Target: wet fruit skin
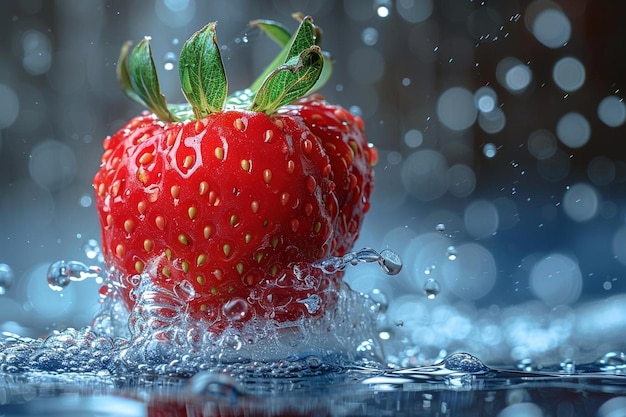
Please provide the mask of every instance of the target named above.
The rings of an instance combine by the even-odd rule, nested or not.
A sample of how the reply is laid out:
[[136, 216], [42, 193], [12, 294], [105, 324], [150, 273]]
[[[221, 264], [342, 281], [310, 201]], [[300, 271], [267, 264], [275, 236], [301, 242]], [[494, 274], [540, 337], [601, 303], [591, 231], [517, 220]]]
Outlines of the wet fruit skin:
[[[309, 311], [301, 301], [315, 294], [321, 295], [323, 304], [331, 302], [338, 277], [323, 276], [313, 269], [308, 282], [298, 282], [291, 270], [291, 263], [309, 263], [330, 256], [341, 256], [351, 249], [358, 235], [363, 214], [368, 210], [372, 183], [371, 164], [375, 155], [364, 137], [362, 121], [340, 107], [330, 105], [317, 96], [283, 107], [276, 115], [233, 110], [213, 114], [204, 119], [186, 122], [163, 123], [149, 113], [134, 119], [105, 142], [101, 168], [94, 180], [97, 203], [102, 224], [103, 249], [106, 257], [127, 280], [122, 291], [128, 306], [132, 307], [130, 276], [142, 272], [156, 256], [161, 258], [151, 273], [164, 287], [171, 287], [185, 279], [193, 285], [197, 297], [189, 305], [199, 318], [211, 321], [218, 320], [223, 305], [234, 298], [253, 299], [254, 313], [280, 320], [293, 320]], [[288, 302], [288, 308], [272, 308]], [[261, 283], [264, 291], [254, 291]]]
[[334, 307], [342, 273], [324, 274], [311, 263], [331, 256], [341, 256], [351, 249], [358, 236], [364, 214], [368, 211], [373, 184], [373, 167], [377, 158], [375, 148], [368, 144], [362, 120], [341, 107], [327, 103], [321, 95], [312, 94], [267, 111], [223, 107], [202, 117], [163, 121], [154, 113], [147, 112], [133, 119], [115, 134], [105, 140], [101, 166], [94, 178], [96, 201], [102, 229], [102, 245], [107, 265], [115, 269], [114, 284], [130, 310], [137, 297], [138, 274], [146, 273], [157, 286], [176, 294], [184, 287], [188, 313], [195, 319], [205, 321], [214, 332], [255, 319], [271, 319], [281, 322], [319, 314]]

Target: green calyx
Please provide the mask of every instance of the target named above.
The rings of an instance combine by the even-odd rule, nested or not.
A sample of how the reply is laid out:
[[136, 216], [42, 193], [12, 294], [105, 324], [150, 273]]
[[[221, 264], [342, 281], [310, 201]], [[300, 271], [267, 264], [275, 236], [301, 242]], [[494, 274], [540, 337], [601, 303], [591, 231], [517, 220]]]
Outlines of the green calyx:
[[179, 59], [179, 73], [182, 89], [188, 104], [169, 106], [161, 92], [148, 36], [131, 50], [131, 43], [127, 41], [122, 48], [117, 67], [118, 80], [128, 97], [148, 108], [161, 120], [167, 122], [203, 118], [211, 114], [231, 108], [244, 109], [271, 114], [281, 107], [317, 90], [328, 80], [332, 67], [330, 59], [319, 47], [320, 33], [310, 17], [295, 16], [300, 22], [298, 30], [292, 35], [281, 25], [273, 21], [259, 20], [250, 23], [258, 27], [283, 48], [268, 67], [245, 92], [228, 97], [228, 84], [215, 32], [216, 22], [210, 23], [190, 37], [183, 45]]

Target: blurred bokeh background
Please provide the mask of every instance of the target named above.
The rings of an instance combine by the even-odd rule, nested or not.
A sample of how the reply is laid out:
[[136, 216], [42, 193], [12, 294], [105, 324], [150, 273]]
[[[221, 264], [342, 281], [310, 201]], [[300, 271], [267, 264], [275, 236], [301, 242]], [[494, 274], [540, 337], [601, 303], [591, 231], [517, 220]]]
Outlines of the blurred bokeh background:
[[626, 3], [608, 0], [337, 0], [246, 1], [152, 0], [148, 1], [19, 0], [0, 2], [0, 330], [39, 336], [57, 328], [87, 326], [98, 307], [97, 283], [93, 280], [72, 284], [60, 293], [49, 289], [45, 278], [48, 265], [60, 259], [96, 263], [99, 229], [90, 182], [99, 165], [102, 140], [143, 109], [124, 97], [114, 76], [121, 43], [150, 35], [163, 90], [170, 102], [181, 101], [176, 58], [183, 41], [208, 21], [216, 20], [231, 89], [245, 88], [278, 51], [269, 39], [246, 25], [255, 18], [276, 19], [295, 29], [294, 10], [312, 15], [324, 31], [323, 45], [335, 58], [335, 74], [323, 91], [327, 98], [363, 116], [369, 138], [380, 151], [373, 208], [364, 225], [359, 246], [394, 249], [405, 260], [402, 274], [390, 278], [369, 264], [350, 269], [346, 279], [355, 290], [368, 294], [381, 304], [379, 335], [390, 359], [409, 365], [458, 350], [468, 351], [489, 362], [514, 363], [592, 360], [610, 351], [626, 351], [626, 109], [622, 91], [626, 77], [625, 27]]

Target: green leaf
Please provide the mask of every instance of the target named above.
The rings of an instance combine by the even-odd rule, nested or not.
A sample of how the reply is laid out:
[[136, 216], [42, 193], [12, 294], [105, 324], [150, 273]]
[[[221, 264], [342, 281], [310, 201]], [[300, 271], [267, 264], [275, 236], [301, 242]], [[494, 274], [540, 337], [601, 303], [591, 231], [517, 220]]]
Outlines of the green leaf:
[[259, 19], [259, 20], [250, 21], [249, 25], [253, 27], [258, 27], [264, 32], [281, 47], [285, 47], [289, 42], [291, 38], [291, 34], [286, 27], [276, 21]]
[[[298, 29], [295, 34], [288, 39], [289, 40], [280, 46], [284, 46], [283, 50], [275, 58], [260, 76], [254, 81], [250, 87], [253, 92], [259, 89], [269, 74], [273, 72], [278, 66], [285, 63], [295, 56], [299, 56], [301, 52], [315, 44], [314, 27], [312, 18], [308, 17], [303, 18]], [[265, 25], [260, 27], [264, 30], [269, 28], [272, 32], [272, 35], [268, 35], [273, 38], [281, 29], [288, 33], [283, 27], [270, 21], [265, 21]], [[285, 34], [279, 35], [281, 40], [284, 38]]]
[[324, 60], [320, 48], [316, 46], [312, 46], [302, 51], [298, 56], [293, 57], [283, 65], [275, 69], [265, 80], [255, 95], [251, 108], [252, 111], [263, 112], [267, 114], [272, 114], [280, 107], [293, 101], [305, 95], [315, 84], [319, 78], [323, 70]]
[[332, 75], [333, 69], [333, 60], [329, 53], [322, 52], [323, 57], [324, 61], [322, 73], [321, 73], [319, 78], [313, 87], [306, 93], [308, 94], [312, 93], [321, 89], [326, 83]]
[[[158, 118], [164, 121], [176, 121], [175, 117], [169, 110], [165, 98], [161, 92], [149, 42], [149, 38], [146, 37], [131, 51], [128, 63], [128, 74], [122, 76], [121, 81], [123, 85], [130, 83], [131, 99], [135, 95], [141, 100], [140, 102], [145, 105], [156, 114]], [[126, 62], [118, 63], [118, 74], [125, 71], [119, 68]]]
[[208, 115], [222, 110], [227, 96], [228, 85], [219, 48], [217, 42], [215, 29], [216, 23], [212, 22], [191, 36], [184, 44], [179, 59], [179, 74], [183, 92], [187, 100], [191, 105], [196, 118], [202, 118]]
[[122, 47], [120, 55], [118, 61], [116, 69], [117, 78], [121, 85], [123, 90], [128, 97], [145, 107], [148, 107], [144, 100], [136, 94], [133, 88], [128, 69], [128, 55], [133, 42], [127, 40]]

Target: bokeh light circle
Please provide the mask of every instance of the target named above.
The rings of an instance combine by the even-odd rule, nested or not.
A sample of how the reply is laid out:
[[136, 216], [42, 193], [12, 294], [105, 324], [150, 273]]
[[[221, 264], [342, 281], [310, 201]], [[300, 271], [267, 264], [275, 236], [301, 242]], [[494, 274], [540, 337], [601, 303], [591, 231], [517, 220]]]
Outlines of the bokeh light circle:
[[417, 129], [410, 129], [405, 133], [404, 137], [404, 141], [407, 146], [411, 148], [416, 148], [422, 145], [423, 141], [423, 135], [421, 131]]
[[582, 274], [577, 262], [568, 256], [560, 253], [553, 253], [543, 258], [534, 265], [530, 273], [529, 280], [530, 287], [535, 296], [550, 306], [565, 305], [575, 303], [578, 299], [582, 291], [583, 283]]
[[51, 191], [58, 190], [70, 184], [75, 178], [77, 171], [77, 161], [75, 153], [70, 147], [63, 143], [55, 140], [47, 140], [37, 145], [32, 151], [29, 163], [29, 172], [33, 180], [43, 187]]
[[556, 132], [558, 138], [563, 144], [571, 148], [579, 148], [585, 145], [589, 141], [591, 134], [591, 126], [587, 119], [579, 113], [575, 112], [569, 112], [562, 116], [557, 123]]
[[626, 225], [622, 225], [614, 234], [612, 240], [612, 252], [615, 258], [623, 264], [626, 265]]
[[470, 196], [476, 187], [476, 176], [472, 168], [465, 164], [457, 164], [449, 168], [448, 173], [448, 185], [450, 194], [460, 198]]
[[433, 0], [396, 0], [396, 9], [399, 15], [405, 20], [410, 23], [415, 23], [427, 20], [431, 15], [433, 11]]
[[598, 186], [604, 186], [610, 184], [615, 179], [617, 170], [615, 162], [607, 157], [599, 155], [593, 158], [587, 166], [587, 175], [592, 183]]
[[477, 110], [474, 101], [474, 97], [470, 91], [462, 87], [452, 87], [442, 93], [437, 103], [437, 115], [442, 124], [450, 129], [458, 131], [467, 129], [472, 126], [476, 119], [477, 115]]
[[620, 127], [626, 120], [626, 106], [623, 101], [624, 100], [614, 96], [605, 97], [599, 104], [597, 111], [599, 119], [605, 124], [610, 127]]
[[550, 158], [557, 152], [557, 138], [550, 131], [543, 129], [539, 129], [530, 134], [528, 141], [528, 150], [536, 159], [543, 160]]
[[495, 283], [497, 270], [495, 260], [491, 252], [481, 245], [471, 242], [456, 246], [457, 255], [455, 260], [444, 263], [442, 267], [442, 274], [446, 289], [449, 290], [461, 299], [470, 300], [474, 300], [482, 297], [486, 295], [492, 290]]
[[486, 200], [480, 199], [474, 201], [467, 206], [464, 213], [464, 221], [467, 232], [475, 238], [485, 238], [494, 234], [497, 230], [499, 221], [498, 212], [494, 204]]
[[440, 152], [430, 149], [424, 149], [415, 152], [407, 157], [403, 162], [401, 174], [402, 183], [409, 194], [418, 199], [424, 201], [432, 201], [442, 196], [447, 192], [448, 186], [448, 165], [446, 159]]
[[544, 45], [550, 48], [558, 48], [563, 46], [569, 41], [571, 34], [571, 24], [568, 18], [561, 10], [554, 8], [547, 8], [538, 13], [532, 24], [532, 32], [536, 39]]
[[556, 84], [563, 90], [567, 92], [572, 92], [581, 88], [585, 81], [586, 73], [584, 65], [577, 59], [573, 57], [563, 57], [554, 65], [553, 72], [553, 78]]
[[4, 84], [0, 84], [0, 107], [2, 110], [0, 113], [0, 129], [4, 129], [10, 127], [15, 121], [19, 115], [20, 107], [19, 98], [13, 89], [9, 86]]
[[599, 209], [600, 201], [599, 195], [593, 187], [584, 183], [579, 183], [571, 186], [565, 193], [563, 199], [563, 208], [568, 217], [575, 221], [580, 222], [587, 221], [595, 217]]

